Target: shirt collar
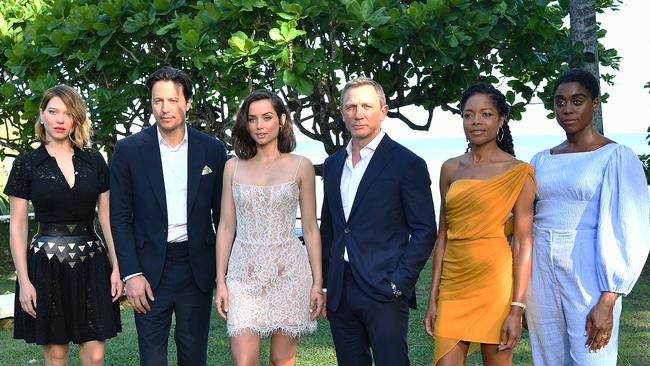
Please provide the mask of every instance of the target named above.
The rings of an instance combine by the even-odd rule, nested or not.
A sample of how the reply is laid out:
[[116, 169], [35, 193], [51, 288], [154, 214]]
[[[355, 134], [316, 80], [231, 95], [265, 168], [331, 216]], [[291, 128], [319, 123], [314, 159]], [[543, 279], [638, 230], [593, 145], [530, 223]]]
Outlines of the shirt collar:
[[180, 147], [188, 141], [188, 128], [187, 124], [184, 125], [185, 129], [184, 136], [180, 143], [174, 148], [171, 147], [164, 139], [160, 131], [160, 128], [156, 125], [157, 130], [157, 134], [159, 145], [163, 145], [170, 148], [171, 149], [176, 149]]
[[[370, 151], [375, 151], [383, 138], [386, 134], [383, 130], [384, 129], [380, 129], [380, 131], [378, 135], [373, 138], [365, 147], [361, 149], [360, 154], [362, 158], [367, 155]], [[346, 149], [348, 156], [352, 156], [352, 140], [350, 140], [347, 145]]]
[[[38, 166], [46, 160], [52, 156], [47, 152], [45, 145], [46, 144], [42, 144], [33, 152], [34, 166]], [[92, 158], [89, 149], [80, 149], [74, 145], [74, 155], [83, 160], [89, 163], [92, 163]]]

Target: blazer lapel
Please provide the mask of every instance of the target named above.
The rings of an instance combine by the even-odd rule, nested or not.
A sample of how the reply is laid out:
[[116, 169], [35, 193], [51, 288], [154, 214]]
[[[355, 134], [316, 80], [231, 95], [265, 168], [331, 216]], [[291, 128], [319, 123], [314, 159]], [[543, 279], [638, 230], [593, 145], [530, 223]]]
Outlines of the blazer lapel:
[[383, 170], [390, 159], [390, 151], [394, 145], [394, 141], [385, 135], [375, 151], [369, 164], [359, 184], [351, 210], [348, 219], [349, 220], [353, 215], [370, 186], [375, 182], [377, 177]]
[[144, 130], [144, 138], [143, 143], [140, 147], [145, 169], [153, 191], [156, 198], [166, 218], [167, 213], [164, 182], [158, 137], [157, 127], [155, 125]]
[[333, 179], [328, 180], [328, 187], [326, 187], [328, 195], [333, 199], [334, 206], [336, 206], [332, 208], [335, 209], [338, 215], [345, 221], [345, 216], [342, 204], [340, 185], [345, 162], [347, 157], [347, 153], [345, 149], [342, 149], [333, 156], [331, 168], [330, 169]]
[[191, 127], [187, 126], [188, 130], [188, 167], [187, 190], [187, 214], [190, 218], [190, 213], [197, 196], [200, 181], [205, 161], [205, 150], [203, 145], [198, 140], [196, 135], [197, 131], [194, 131]]

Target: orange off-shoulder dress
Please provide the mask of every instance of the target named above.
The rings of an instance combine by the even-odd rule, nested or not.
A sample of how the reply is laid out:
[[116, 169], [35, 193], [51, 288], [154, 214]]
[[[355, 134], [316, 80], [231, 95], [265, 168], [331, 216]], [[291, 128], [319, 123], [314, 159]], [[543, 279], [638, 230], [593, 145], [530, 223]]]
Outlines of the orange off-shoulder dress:
[[498, 344], [502, 325], [510, 310], [513, 293], [513, 257], [507, 238], [506, 225], [512, 231], [512, 224], [507, 222], [510, 214], [528, 176], [534, 180], [534, 170], [528, 163], [522, 163], [488, 179], [460, 179], [452, 182], [445, 198], [447, 229], [447, 241], [444, 255], [434, 331], [434, 365], [460, 341], [470, 342], [470, 353], [478, 349], [480, 343]]

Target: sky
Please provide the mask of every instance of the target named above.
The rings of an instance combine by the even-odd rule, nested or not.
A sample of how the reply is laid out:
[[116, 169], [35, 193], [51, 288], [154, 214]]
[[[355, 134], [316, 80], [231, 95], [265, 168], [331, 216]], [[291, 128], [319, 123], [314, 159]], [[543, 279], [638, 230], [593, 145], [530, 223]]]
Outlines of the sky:
[[[647, 46], [647, 40], [636, 30], [647, 29], [647, 14], [650, 14], [650, 0], [629, 0], [620, 5], [620, 10], [597, 15], [597, 20], [607, 32], [606, 37], [601, 42], [608, 48], [615, 48], [621, 57], [620, 70], [601, 69], [601, 74], [605, 72], [615, 75], [614, 85], [610, 86], [601, 81], [601, 90], [610, 94], [608, 103], [602, 105], [605, 135], [620, 133], [637, 133], [641, 136], [646, 136], [646, 130], [650, 124], [650, 111], [641, 106], [650, 106], [650, 89], [643, 88], [646, 82], [650, 82], [650, 67], [647, 61], [650, 51]], [[414, 138], [463, 137], [461, 120], [459, 116], [438, 109], [434, 113], [432, 125], [429, 131], [412, 131], [398, 120], [387, 119], [383, 124], [383, 128], [394, 138]], [[543, 106], [539, 104], [527, 106], [527, 110], [520, 121], [513, 121], [510, 125], [514, 137], [528, 135], [556, 135], [560, 138], [565, 135], [554, 119], [546, 119], [548, 112]], [[413, 107], [407, 113], [411, 116], [421, 116], [424, 120], [427, 114]], [[501, 88], [504, 93], [506, 89]]]

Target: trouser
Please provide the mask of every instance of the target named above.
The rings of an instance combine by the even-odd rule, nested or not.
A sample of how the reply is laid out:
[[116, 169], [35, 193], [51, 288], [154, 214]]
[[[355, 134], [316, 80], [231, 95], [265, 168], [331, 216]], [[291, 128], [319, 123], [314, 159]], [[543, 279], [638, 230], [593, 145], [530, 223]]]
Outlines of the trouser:
[[598, 286], [594, 261], [596, 256], [594, 245], [596, 232], [592, 230], [579, 230], [563, 231], [534, 227], [534, 238], [531, 281], [528, 288], [526, 317], [528, 324], [533, 360], [535, 366], [560, 366], [565, 365], [596, 366], [617, 365], [618, 332], [621, 309], [621, 297], [617, 301], [613, 310], [614, 322], [609, 344], [597, 352], [591, 352], [585, 346], [586, 340], [586, 319], [588, 314], [598, 301], [601, 293]]
[[350, 267], [347, 263], [345, 265], [342, 296], [337, 310], [328, 312], [332, 334], [335, 346], [338, 364], [342, 366], [370, 366], [373, 362], [377, 366], [406, 366], [410, 364], [408, 355], [407, 336], [409, 311], [408, 300], [402, 296], [390, 302], [378, 302], [367, 295], [357, 286]]
[[169, 243], [162, 277], [159, 285], [154, 292], [155, 301], [149, 301], [152, 310], [144, 314], [135, 313], [135, 320], [138, 336], [141, 365], [154, 366], [167, 365], [168, 338], [172, 320], [172, 314], [175, 314], [176, 324], [174, 334], [177, 352], [177, 365], [199, 366], [206, 364], [207, 352], [207, 343], [210, 320], [212, 291], [203, 292], [197, 286], [194, 280], [189, 260], [189, 254], [187, 242], [181, 243]]

